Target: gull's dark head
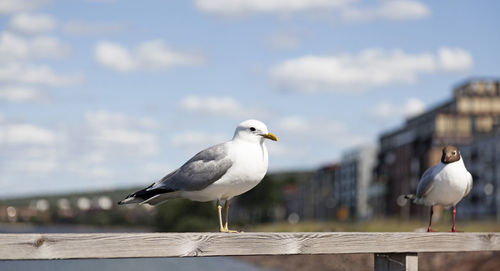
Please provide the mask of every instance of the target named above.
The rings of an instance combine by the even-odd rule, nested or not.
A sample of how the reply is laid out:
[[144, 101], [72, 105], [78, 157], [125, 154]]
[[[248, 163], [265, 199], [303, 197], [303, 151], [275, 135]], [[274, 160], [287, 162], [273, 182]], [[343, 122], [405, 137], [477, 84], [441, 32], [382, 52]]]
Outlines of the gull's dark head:
[[461, 160], [460, 159], [460, 153], [457, 147], [452, 145], [448, 145], [444, 147], [442, 151], [442, 155], [441, 162], [445, 164], [447, 164]]

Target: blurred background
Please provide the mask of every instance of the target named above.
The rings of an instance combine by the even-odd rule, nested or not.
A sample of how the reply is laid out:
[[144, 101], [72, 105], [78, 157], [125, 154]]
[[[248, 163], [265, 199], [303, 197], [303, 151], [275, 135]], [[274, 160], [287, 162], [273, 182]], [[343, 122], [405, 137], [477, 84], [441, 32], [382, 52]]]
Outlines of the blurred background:
[[[399, 195], [415, 192], [422, 171], [439, 162], [442, 147], [446, 144], [457, 144], [474, 181], [472, 192], [457, 207], [457, 229], [468, 231], [500, 231], [500, 106], [499, 1], [349, 0], [288, 1], [230, 0], [146, 1], [94, 0], [0, 0], [0, 232], [216, 231], [217, 227], [215, 204], [173, 200], [159, 207], [115, 205], [127, 194], [152, 183], [178, 167], [201, 149], [231, 139], [236, 125], [245, 119], [254, 118], [263, 121], [280, 141], [267, 143], [270, 159], [268, 175], [257, 187], [231, 202], [230, 219], [235, 228], [247, 231], [422, 231], [427, 227], [428, 208], [412, 205]], [[450, 210], [435, 208], [436, 228], [445, 232], [451, 225]], [[429, 261], [431, 270], [450, 262], [433, 254]], [[240, 264], [265, 260], [221, 258], [227, 264]], [[475, 259], [484, 262], [487, 255], [478, 255]], [[285, 268], [270, 264], [267, 268]]]

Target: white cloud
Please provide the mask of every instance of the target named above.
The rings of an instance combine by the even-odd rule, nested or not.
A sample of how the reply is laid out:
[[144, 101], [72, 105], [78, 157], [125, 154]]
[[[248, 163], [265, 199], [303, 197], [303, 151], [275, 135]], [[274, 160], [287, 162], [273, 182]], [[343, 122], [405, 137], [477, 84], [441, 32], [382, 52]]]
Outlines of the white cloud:
[[[409, 54], [400, 49], [389, 50], [375, 49], [365, 49], [356, 55], [346, 54], [331, 56], [317, 56], [311, 55], [288, 60], [272, 68], [270, 72], [270, 78], [279, 88], [295, 90], [304, 92], [327, 91], [338, 92], [361, 91], [371, 88], [389, 85], [396, 83], [415, 83], [418, 79], [419, 75], [440, 72], [465, 70], [469, 68], [472, 61], [466, 61], [467, 57], [472, 58], [469, 53], [461, 49], [455, 49], [451, 50], [441, 49], [437, 56], [431, 53]], [[457, 55], [460, 59], [456, 63], [448, 62], [442, 59], [450, 60], [446, 57], [442, 58], [443, 51], [451, 55]], [[452, 64], [456, 69], [451, 69]]]
[[337, 20], [363, 22], [379, 19], [388, 20], [411, 20], [424, 18], [430, 16], [431, 12], [428, 6], [418, 1], [412, 0], [383, 0], [379, 1], [370, 7], [366, 7], [361, 1], [353, 0], [278, 0], [271, 1], [260, 0], [196, 0], [195, 5], [198, 9], [209, 14], [232, 17], [242, 16], [256, 14], [271, 14], [284, 15], [309, 13], [314, 14], [311, 18], [331, 18]]
[[228, 16], [239, 16], [249, 14], [257, 14], [261, 13], [274, 14], [283, 14], [308, 11], [314, 11], [326, 9], [338, 8], [354, 1], [352, 0], [276, 0], [272, 1], [262, 0], [196, 0], [195, 4], [198, 9], [202, 11], [210, 14]]
[[157, 146], [157, 139], [156, 135], [148, 133], [126, 129], [105, 129], [96, 130], [93, 132], [97, 132], [93, 135], [93, 139], [99, 144], [107, 145], [126, 146], [131, 146], [139, 150], [139, 153], [147, 155], [152, 154], [156, 154], [158, 149]]
[[114, 43], [108, 42], [99, 42], [95, 48], [95, 56], [97, 61], [101, 66], [109, 68], [113, 70], [120, 71], [130, 71], [136, 69], [136, 64], [128, 50], [120, 45]]
[[98, 179], [107, 178], [111, 178], [115, 177], [113, 170], [107, 167], [98, 165], [87, 164], [83, 163], [80, 161], [74, 163], [70, 163], [67, 165], [65, 165], [67, 169], [74, 173], [84, 177], [91, 178], [100, 178]]
[[[43, 191], [58, 191], [70, 189], [98, 189], [116, 187], [125, 183], [130, 185], [150, 180], [159, 176], [151, 174], [160, 171], [159, 161], [154, 159], [160, 148], [157, 135], [159, 124], [156, 120], [142, 117], [133, 117], [119, 113], [104, 111], [92, 111], [85, 114], [81, 122], [63, 124], [51, 129], [38, 125], [26, 123], [18, 123], [0, 116], [0, 187], [4, 188], [8, 187], [11, 193], [27, 194]], [[14, 185], [22, 179], [24, 186]], [[171, 167], [166, 163], [166, 170]], [[66, 182], [70, 178], [71, 182]]]
[[0, 101], [20, 102], [35, 101], [40, 101], [45, 100], [44, 95], [38, 90], [34, 88], [30, 87], [21, 86], [13, 85], [8, 85], [6, 86], [0, 86]]
[[448, 71], [461, 71], [470, 69], [473, 65], [473, 57], [466, 50], [459, 48], [455, 48], [441, 47], [438, 52], [438, 58], [439, 64], [443, 70]]
[[6, 65], [0, 66], [0, 83], [17, 84], [26, 84], [46, 86], [52, 86], [56, 87], [76, 85], [83, 82], [83, 76], [79, 74], [67, 75], [60, 75], [56, 73], [48, 65], [35, 65], [16, 63], [10, 63]]
[[404, 116], [406, 117], [410, 117], [423, 113], [425, 109], [425, 103], [419, 99], [417, 98], [412, 97], [408, 99], [407, 99], [404, 104], [404, 111], [402, 111]]
[[35, 14], [21, 13], [13, 16], [8, 26], [14, 31], [26, 34], [37, 34], [51, 32], [56, 28], [57, 24], [56, 20], [50, 15], [42, 14]]
[[425, 103], [419, 99], [414, 97], [409, 97], [404, 103], [400, 104], [392, 104], [388, 102], [383, 102], [379, 103], [369, 110], [369, 114], [371, 118], [380, 121], [384, 121], [392, 119], [396, 119], [402, 117], [412, 117], [424, 112], [425, 108]]
[[18, 171], [22, 171], [30, 173], [37, 173], [35, 174], [52, 172], [58, 168], [58, 164], [56, 160], [51, 157], [45, 155], [36, 158], [26, 159], [22, 159], [15, 161], [8, 161], [7, 164], [9, 170]]
[[392, 0], [390, 1], [384, 1], [381, 6], [376, 13], [381, 17], [396, 20], [402, 20], [417, 19], [425, 17], [430, 16], [431, 11], [426, 5], [422, 3], [417, 1], [403, 0]]
[[21, 172], [24, 174], [34, 174], [51, 172], [57, 168], [57, 151], [56, 144], [62, 137], [54, 131], [37, 125], [22, 123], [12, 123], [0, 120], [3, 122], [0, 126], [0, 149], [3, 149], [0, 153], [0, 176], [14, 172]]
[[[78, 176], [87, 180], [92, 180], [104, 178], [108, 180], [108, 186], [110, 178], [123, 178], [132, 174], [140, 177], [135, 181], [141, 181], [139, 172], [148, 174], [151, 170], [145, 167], [142, 161], [139, 168], [135, 168], [134, 160], [146, 161], [146, 157], [154, 157], [159, 151], [160, 147], [157, 132], [159, 125], [157, 121], [149, 118], [133, 117], [121, 113], [104, 111], [89, 111], [84, 114], [83, 118], [83, 122], [73, 129], [66, 130], [68, 141], [64, 143], [66, 151], [65, 155], [64, 168], [70, 172]], [[128, 163], [132, 163], [132, 165], [128, 166], [125, 174], [121, 168]]]
[[9, 14], [26, 11], [33, 10], [37, 9], [48, 4], [53, 1], [49, 0], [4, 0], [0, 1], [0, 14]]
[[[53, 172], [59, 168], [60, 164], [60, 154], [57, 148], [57, 144], [54, 140], [53, 142], [42, 144], [20, 144], [3, 147], [3, 152], [0, 156], [1, 165], [0, 170], [6, 173], [18, 172], [24, 176], [33, 174], [39, 178], [41, 174], [45, 174]], [[46, 128], [36, 127], [40, 129], [44, 129]], [[55, 132], [51, 131], [49, 132], [53, 133]]]
[[119, 32], [126, 30], [126, 25], [119, 23], [96, 23], [76, 21], [72, 21], [63, 25], [63, 32], [74, 35], [90, 35], [109, 34]]
[[388, 1], [381, 1], [380, 5], [368, 8], [352, 7], [347, 7], [341, 11], [341, 17], [347, 21], [370, 21], [378, 19], [395, 20], [408, 20], [424, 18], [430, 16], [431, 12], [429, 8], [424, 4], [418, 1], [404, 0], [392, 0]]
[[90, 127], [98, 129], [106, 127], [109, 128], [128, 128], [132, 127], [152, 129], [158, 127], [159, 125], [156, 120], [148, 118], [131, 117], [121, 113], [112, 112], [104, 111], [90, 111], [85, 113], [84, 118], [85, 122], [90, 125]]
[[109, 129], [115, 129], [128, 128], [135, 127], [141, 129], [157, 129], [160, 125], [156, 120], [149, 118], [144, 117], [140, 118], [136, 117], [131, 117], [124, 114], [105, 111], [92, 111], [88, 112], [84, 115], [85, 121], [88, 125], [94, 129], [99, 129], [103, 127], [107, 127]]
[[309, 137], [317, 139], [333, 139], [335, 138], [331, 135], [335, 135], [343, 132], [347, 128], [342, 124], [335, 120], [330, 120], [326, 119], [322, 120], [313, 120], [300, 116], [287, 116], [289, 117], [282, 118], [276, 128], [282, 133], [289, 135], [304, 137]]
[[0, 61], [5, 62], [9, 60], [25, 59], [29, 57], [30, 53], [29, 52], [30, 50], [29, 45], [26, 40], [16, 35], [12, 34], [8, 32], [2, 32], [0, 35], [0, 55], [3, 60]]
[[55, 37], [45, 36], [39, 36], [29, 39], [7, 32], [2, 32], [0, 35], [0, 62], [6, 63], [5, 62], [21, 60], [27, 60], [45, 58], [62, 58], [70, 54], [71, 49], [69, 45], [63, 43]]
[[308, 118], [301, 116], [287, 116], [274, 123], [273, 129], [276, 129], [276, 133], [286, 135], [281, 137], [284, 141], [291, 140], [301, 142], [307, 142], [310, 140], [332, 144], [343, 147], [356, 145], [361, 143], [366, 142], [367, 138], [356, 134], [347, 126], [343, 123], [334, 119], [320, 118]]
[[130, 50], [118, 44], [110, 42], [104, 41], [97, 43], [94, 49], [96, 61], [102, 66], [117, 71], [125, 72], [139, 70], [162, 70], [178, 66], [196, 66], [201, 64], [205, 61], [200, 54], [177, 51], [167, 47], [162, 40], [153, 40], [140, 43], [134, 50]]
[[154, 127], [158, 126], [155, 121], [151, 119], [137, 118], [129, 117], [123, 114], [103, 111], [96, 111], [94, 112], [87, 112], [84, 116], [84, 121], [87, 133], [85, 141], [91, 146], [88, 148], [94, 152], [91, 156], [98, 157], [98, 160], [111, 156], [117, 156], [124, 155], [128, 157], [140, 157], [158, 154], [159, 146], [158, 137], [154, 132], [148, 131]]
[[317, 167], [317, 164], [332, 160], [340, 155], [340, 150], [352, 147], [370, 142], [370, 135], [360, 132], [340, 121], [332, 118], [322, 117], [308, 117], [298, 115], [294, 116], [285, 116], [276, 119], [269, 124], [270, 129], [279, 139], [278, 144], [267, 144], [270, 156], [281, 157], [280, 159], [272, 159], [271, 163], [280, 167], [284, 167], [279, 160], [294, 161], [298, 165], [305, 167]]
[[44, 128], [29, 124], [2, 124], [0, 127], [0, 145], [7, 146], [29, 144], [41, 145], [54, 144], [56, 136], [52, 131]]
[[[384, 120], [393, 117], [394, 112], [399, 111], [399, 109], [395, 109], [395, 105], [388, 103], [390, 102], [380, 102], [372, 108], [369, 112], [370, 117], [379, 120]], [[400, 115], [399, 112], [398, 115]]]
[[184, 110], [189, 112], [193, 112], [205, 114], [205, 113], [212, 114], [226, 114], [229, 112], [238, 114], [243, 112], [243, 106], [233, 98], [229, 97], [204, 97], [192, 95], [187, 96], [180, 101], [180, 107]]
[[[68, 75], [59, 74], [46, 64], [34, 64], [29, 62], [34, 60], [55, 59], [63, 58], [70, 54], [71, 50], [70, 46], [61, 42], [58, 38], [50, 36], [42, 36], [26, 37], [6, 31], [0, 33], [0, 100], [9, 101], [42, 101], [47, 97], [33, 86], [63, 87], [81, 84], [83, 81], [83, 75], [75, 73]], [[36, 24], [36, 20], [32, 23]]]
[[179, 103], [181, 109], [187, 112], [203, 115], [209, 115], [224, 116], [236, 119], [242, 119], [259, 118], [264, 116], [267, 114], [267, 110], [261, 109], [251, 106], [245, 106], [232, 97], [200, 96], [190, 95], [183, 98]]
[[163, 41], [157, 40], [151, 40], [153, 41], [142, 42], [138, 47], [136, 51], [138, 60], [141, 66], [152, 69], [159, 69], [168, 68], [172, 66], [186, 65], [191, 66], [201, 65], [204, 61], [202, 57], [196, 54], [191, 53], [187, 53], [173, 50], [164, 45]]
[[54, 37], [43, 36], [41, 37], [37, 37], [31, 40], [31, 47], [30, 49], [31, 53], [34, 57], [45, 58], [61, 58], [69, 55], [71, 50], [69, 45], [63, 43], [58, 39]]

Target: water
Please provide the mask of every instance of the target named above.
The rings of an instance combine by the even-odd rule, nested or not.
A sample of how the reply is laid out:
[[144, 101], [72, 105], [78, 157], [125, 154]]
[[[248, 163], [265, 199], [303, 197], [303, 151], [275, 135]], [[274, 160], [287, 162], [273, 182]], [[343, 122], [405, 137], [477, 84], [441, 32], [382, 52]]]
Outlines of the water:
[[[89, 259], [61, 260], [34, 260], [12, 261], [0, 261], [0, 271], [64, 271], [68, 270], [75, 271], [95, 271], [99, 270], [114, 271], [153, 271], [157, 270], [168, 271], [168, 270], [191, 271], [201, 270], [206, 271], [236, 270], [240, 271], [272, 271], [268, 269], [263, 269], [230, 257], [192, 257], [188, 258], [145, 258], [123, 259]], [[70, 226], [41, 226], [3, 224], [5, 225], [0, 225], [0, 233], [81, 233], [104, 232], [131, 232], [131, 229], [109, 228], [76, 227]]]

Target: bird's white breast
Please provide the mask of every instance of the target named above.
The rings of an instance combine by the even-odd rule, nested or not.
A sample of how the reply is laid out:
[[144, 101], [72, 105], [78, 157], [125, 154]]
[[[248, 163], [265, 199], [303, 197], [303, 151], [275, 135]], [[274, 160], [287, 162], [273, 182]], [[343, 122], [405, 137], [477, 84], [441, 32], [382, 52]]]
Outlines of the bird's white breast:
[[468, 186], [471, 181], [470, 173], [466, 169], [462, 160], [445, 165], [444, 167], [438, 168], [433, 172], [434, 176], [434, 186], [431, 192], [425, 197], [429, 205], [437, 204], [448, 206], [455, 206], [464, 196]]
[[207, 201], [218, 199], [228, 199], [246, 192], [256, 186], [266, 174], [268, 167], [268, 154], [265, 145], [260, 143], [239, 141], [241, 142], [230, 141], [228, 144], [228, 154], [232, 161], [232, 166], [223, 177], [204, 189], [199, 191], [195, 191], [183, 192], [183, 196], [192, 200]]

